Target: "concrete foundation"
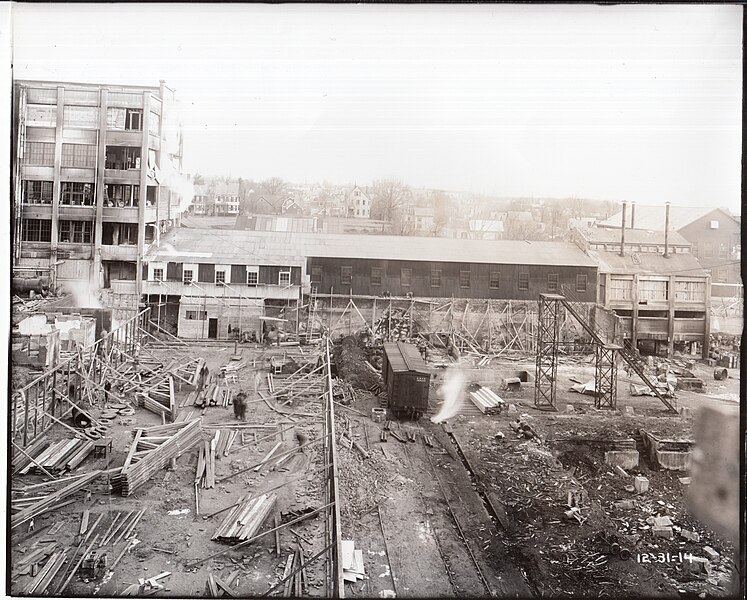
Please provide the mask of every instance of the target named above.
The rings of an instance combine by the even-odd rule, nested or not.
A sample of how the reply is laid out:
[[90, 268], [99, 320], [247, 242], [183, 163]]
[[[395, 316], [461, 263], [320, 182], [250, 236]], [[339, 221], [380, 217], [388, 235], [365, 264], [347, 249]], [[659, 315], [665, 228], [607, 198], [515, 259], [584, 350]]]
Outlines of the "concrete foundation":
[[686, 471], [690, 470], [692, 463], [692, 452], [664, 451], [656, 451], [655, 453], [658, 464], [663, 468], [669, 470], [682, 471]]
[[605, 452], [605, 463], [614, 467], [618, 466], [627, 470], [633, 469], [639, 465], [639, 452], [634, 450], [627, 450], [621, 451], [609, 451]]

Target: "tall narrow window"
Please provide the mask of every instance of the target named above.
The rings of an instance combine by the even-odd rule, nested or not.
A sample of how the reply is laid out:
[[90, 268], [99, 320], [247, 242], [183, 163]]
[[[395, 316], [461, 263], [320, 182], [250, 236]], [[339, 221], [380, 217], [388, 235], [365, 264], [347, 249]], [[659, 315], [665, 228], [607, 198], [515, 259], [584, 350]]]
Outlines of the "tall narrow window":
[[279, 274], [279, 285], [284, 286], [290, 286], [291, 282], [291, 272], [289, 271], [281, 271]]
[[495, 271], [491, 271], [489, 281], [489, 288], [494, 290], [500, 288], [500, 272]]
[[587, 291], [588, 277], [584, 274], [578, 274], [576, 278], [576, 291], [582, 293]]
[[218, 284], [225, 284], [226, 280], [226, 272], [223, 270], [216, 270], [215, 273], [215, 283]]
[[548, 291], [553, 292], [558, 291], [559, 287], [559, 275], [556, 273], [549, 273], [548, 276], [547, 287]]
[[520, 272], [518, 279], [518, 291], [529, 291], [530, 274], [525, 272]]
[[470, 270], [460, 270], [459, 279], [460, 288], [470, 288]]
[[371, 267], [371, 285], [382, 285], [382, 273], [383, 269], [380, 267]]
[[316, 283], [320, 283], [322, 279], [322, 267], [320, 266], [312, 266], [311, 271], [311, 281]]
[[186, 285], [191, 285], [193, 278], [193, 270], [191, 269], [184, 269], [183, 272], [183, 283]]
[[403, 287], [407, 287], [411, 286], [412, 282], [412, 269], [407, 268], [403, 268], [401, 271], [401, 284]]
[[442, 270], [440, 269], [432, 269], [430, 279], [431, 283], [431, 287], [436, 288], [441, 288]]
[[138, 131], [142, 130], [143, 111], [134, 109], [127, 109], [125, 128], [127, 130]]
[[160, 282], [164, 281], [164, 270], [161, 268], [154, 268], [153, 273], [153, 277], [154, 281], [160, 281]]
[[342, 266], [341, 269], [341, 281], [342, 285], [352, 285], [352, 266]]

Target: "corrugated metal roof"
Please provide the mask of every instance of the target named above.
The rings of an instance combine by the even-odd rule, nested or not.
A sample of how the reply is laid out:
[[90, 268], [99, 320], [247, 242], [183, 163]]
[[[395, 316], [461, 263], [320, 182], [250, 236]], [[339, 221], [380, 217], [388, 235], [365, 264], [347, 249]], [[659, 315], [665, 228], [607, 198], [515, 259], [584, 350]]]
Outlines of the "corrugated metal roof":
[[[579, 228], [578, 230], [584, 238], [591, 243], [619, 244], [621, 236], [621, 229], [596, 228], [586, 229]], [[655, 231], [640, 229], [626, 229], [625, 238], [626, 244], [653, 244], [664, 245], [664, 231]], [[689, 241], [676, 231], [669, 231], [669, 243], [674, 245], [691, 246]]]
[[660, 274], [664, 275], [675, 274], [698, 277], [707, 276], [706, 272], [694, 256], [688, 253], [678, 254], [672, 254], [667, 258], [660, 254], [652, 253], [627, 253], [622, 257], [616, 252], [589, 250], [589, 255], [596, 259], [600, 273], [631, 274]]
[[230, 264], [252, 264], [253, 258], [261, 258], [270, 264], [281, 264], [284, 259], [302, 260], [308, 257], [423, 261], [498, 264], [513, 264], [592, 267], [597, 264], [574, 244], [561, 242], [471, 240], [440, 238], [347, 234], [303, 233], [180, 228], [173, 230], [161, 239], [161, 248], [151, 247], [146, 255], [147, 260], [166, 260], [177, 261], [179, 256], [193, 255], [191, 262]]
[[427, 366], [420, 355], [418, 348], [414, 345], [400, 342], [388, 342], [384, 344], [384, 350], [393, 372], [408, 372], [412, 371], [417, 373], [430, 374], [429, 370]]
[[[692, 207], [670, 206], [670, 215], [669, 224], [670, 230], [678, 230], [707, 215], [712, 212], [717, 211], [727, 217], [733, 218], [721, 209], [712, 206], [708, 207]], [[635, 229], [661, 231], [665, 230], [665, 206], [654, 206], [636, 205], [635, 212]], [[599, 227], [607, 227], [620, 228], [622, 223], [622, 210], [611, 217], [599, 223]], [[630, 227], [632, 208], [628, 206], [626, 212], [626, 227]]]

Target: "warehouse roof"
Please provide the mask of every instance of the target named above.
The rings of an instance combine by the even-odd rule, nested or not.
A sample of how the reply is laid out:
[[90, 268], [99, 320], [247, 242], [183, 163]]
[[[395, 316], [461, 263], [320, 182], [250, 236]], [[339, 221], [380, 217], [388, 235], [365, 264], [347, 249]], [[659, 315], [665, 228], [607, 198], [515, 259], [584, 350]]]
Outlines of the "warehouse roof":
[[667, 275], [674, 274], [684, 276], [703, 277], [707, 274], [695, 257], [689, 253], [670, 254], [666, 259], [662, 254], [652, 253], [627, 253], [622, 257], [616, 252], [589, 250], [588, 254], [598, 263], [600, 273], [631, 274], [656, 274]]
[[369, 259], [504, 264], [593, 267], [597, 264], [574, 244], [561, 242], [472, 240], [441, 238], [370, 235], [275, 232], [179, 228], [162, 237], [160, 247], [151, 246], [146, 255], [146, 260], [154, 260], [232, 264], [251, 264], [252, 257], [260, 257], [279, 264], [279, 259], [332, 258]]
[[[718, 211], [730, 218], [734, 218], [721, 209], [713, 206], [707, 207], [686, 207], [671, 205], [670, 209], [669, 230], [679, 230], [714, 211]], [[635, 212], [635, 229], [654, 230], [665, 230], [665, 206], [652, 206], [636, 205]], [[601, 227], [621, 228], [622, 216], [621, 211], [598, 224]], [[630, 227], [632, 209], [629, 205], [626, 212], [626, 227]]]
[[[619, 244], [621, 240], [621, 232], [620, 228], [615, 229], [598, 227], [596, 228], [576, 228], [579, 232], [589, 243], [614, 244]], [[660, 245], [664, 245], [664, 230], [658, 231], [639, 229], [626, 229], [625, 236], [625, 244], [637, 244]], [[669, 230], [668, 244], [682, 246], [691, 246], [692, 244], [678, 232]]]

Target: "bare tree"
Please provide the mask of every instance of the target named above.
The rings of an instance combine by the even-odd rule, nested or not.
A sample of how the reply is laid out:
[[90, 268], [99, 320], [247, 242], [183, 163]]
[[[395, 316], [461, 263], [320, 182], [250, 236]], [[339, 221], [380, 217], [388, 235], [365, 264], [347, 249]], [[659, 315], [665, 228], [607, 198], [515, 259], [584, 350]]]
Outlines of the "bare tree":
[[436, 191], [433, 196], [434, 214], [434, 228], [433, 235], [438, 236], [450, 223], [452, 211], [452, 201], [450, 197], [442, 191]]
[[261, 189], [262, 193], [274, 196], [277, 196], [282, 194], [286, 191], [287, 187], [287, 183], [281, 178], [277, 177], [272, 177], [261, 182]]
[[372, 187], [371, 214], [372, 218], [392, 222], [401, 217], [401, 215], [408, 190], [407, 186], [398, 180], [388, 179], [390, 180], [378, 180], [374, 181]]

